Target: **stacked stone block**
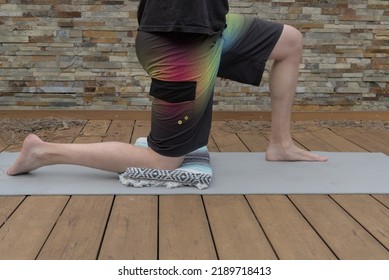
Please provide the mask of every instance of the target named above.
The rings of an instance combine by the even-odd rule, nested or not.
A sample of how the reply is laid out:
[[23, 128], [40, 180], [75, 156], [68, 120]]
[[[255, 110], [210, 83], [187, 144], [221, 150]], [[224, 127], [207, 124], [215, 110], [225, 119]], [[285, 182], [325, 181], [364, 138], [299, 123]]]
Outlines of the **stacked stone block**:
[[[150, 101], [147, 95], [151, 81], [137, 61], [134, 47], [137, 27], [136, 12], [139, 1], [122, 0], [0, 0], [0, 109], [109, 109], [150, 110]], [[389, 103], [389, 0], [340, 0], [336, 1], [288, 0], [240, 1], [230, 0], [231, 12], [257, 16], [286, 23], [296, 27], [303, 33], [305, 47], [301, 64], [299, 81], [294, 109], [298, 111], [319, 111], [338, 110], [349, 111], [388, 110]], [[259, 88], [226, 80], [218, 79], [215, 91], [214, 110], [252, 111], [257, 110], [265, 111], [270, 109], [270, 103], [267, 71]]]

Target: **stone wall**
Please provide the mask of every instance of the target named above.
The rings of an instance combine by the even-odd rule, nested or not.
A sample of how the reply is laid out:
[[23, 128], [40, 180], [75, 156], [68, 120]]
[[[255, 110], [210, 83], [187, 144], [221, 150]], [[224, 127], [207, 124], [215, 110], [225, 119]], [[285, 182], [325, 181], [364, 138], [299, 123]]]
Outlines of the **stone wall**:
[[[124, 0], [0, 0], [0, 109], [115, 109], [148, 110], [150, 105], [147, 95], [149, 79], [137, 61], [134, 48], [137, 24], [136, 15], [138, 1]], [[257, 15], [263, 18], [287, 23], [296, 27], [303, 32], [305, 43], [300, 77], [294, 109], [298, 111], [321, 111], [338, 110], [349, 111], [388, 110], [389, 103], [389, 0], [284, 0], [244, 1], [230, 0], [231, 11], [243, 14]], [[217, 80], [214, 110], [269, 110], [267, 71], [260, 88], [223, 80]]]

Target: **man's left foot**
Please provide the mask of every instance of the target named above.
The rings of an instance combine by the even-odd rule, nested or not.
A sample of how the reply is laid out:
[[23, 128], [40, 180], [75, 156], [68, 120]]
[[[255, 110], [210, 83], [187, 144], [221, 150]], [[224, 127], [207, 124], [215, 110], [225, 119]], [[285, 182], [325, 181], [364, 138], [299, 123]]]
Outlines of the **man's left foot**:
[[321, 162], [325, 162], [329, 159], [327, 157], [321, 156], [299, 148], [293, 144], [285, 148], [281, 145], [270, 144], [266, 152], [266, 160], [271, 161], [298, 161]]

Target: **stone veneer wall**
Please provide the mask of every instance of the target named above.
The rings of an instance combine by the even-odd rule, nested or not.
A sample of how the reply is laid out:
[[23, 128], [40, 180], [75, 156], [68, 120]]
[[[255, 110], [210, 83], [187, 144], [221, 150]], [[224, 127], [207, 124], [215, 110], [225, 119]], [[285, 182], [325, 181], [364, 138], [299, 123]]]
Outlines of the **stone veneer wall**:
[[[138, 63], [134, 50], [134, 42], [137, 28], [136, 13], [138, 1], [122, 0], [0, 0], [0, 109], [121, 109], [140, 110], [151, 109], [147, 93], [149, 86], [149, 79]], [[340, 110], [347, 111], [388, 110], [389, 103], [389, 0], [266, 0], [262, 1], [232, 0], [230, 4], [232, 12], [259, 16], [266, 19], [281, 21], [293, 25], [303, 32], [305, 40], [305, 48], [301, 65], [301, 73], [294, 109], [298, 111], [319, 111]], [[218, 80], [215, 93], [214, 110], [269, 110], [269, 101], [267, 81], [268, 71], [260, 87], [249, 86], [225, 80]]]

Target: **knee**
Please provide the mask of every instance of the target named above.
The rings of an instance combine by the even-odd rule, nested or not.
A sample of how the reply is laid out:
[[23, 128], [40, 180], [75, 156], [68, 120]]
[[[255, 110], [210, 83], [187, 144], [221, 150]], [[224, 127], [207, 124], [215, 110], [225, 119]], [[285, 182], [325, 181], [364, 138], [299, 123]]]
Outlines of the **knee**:
[[184, 159], [184, 157], [169, 157], [161, 155], [157, 153], [151, 149], [149, 149], [149, 150], [152, 155], [151, 160], [152, 158], [152, 168], [163, 170], [172, 170], [177, 168], [180, 167]]
[[293, 59], [293, 61], [300, 61], [303, 45], [303, 37], [300, 31], [293, 27], [289, 25], [284, 25], [283, 31], [270, 57], [272, 59], [279, 60], [277, 61], [288, 59]]
[[162, 161], [158, 164], [157, 169], [168, 170], [173, 170], [181, 166], [181, 165], [183, 161], [183, 157], [179, 157], [175, 158], [165, 157], [163, 161]]
[[294, 54], [301, 54], [303, 47], [303, 36], [301, 32], [295, 28], [291, 26], [287, 25], [286, 24], [284, 28], [286, 29], [288, 38], [287, 42], [289, 51]]

